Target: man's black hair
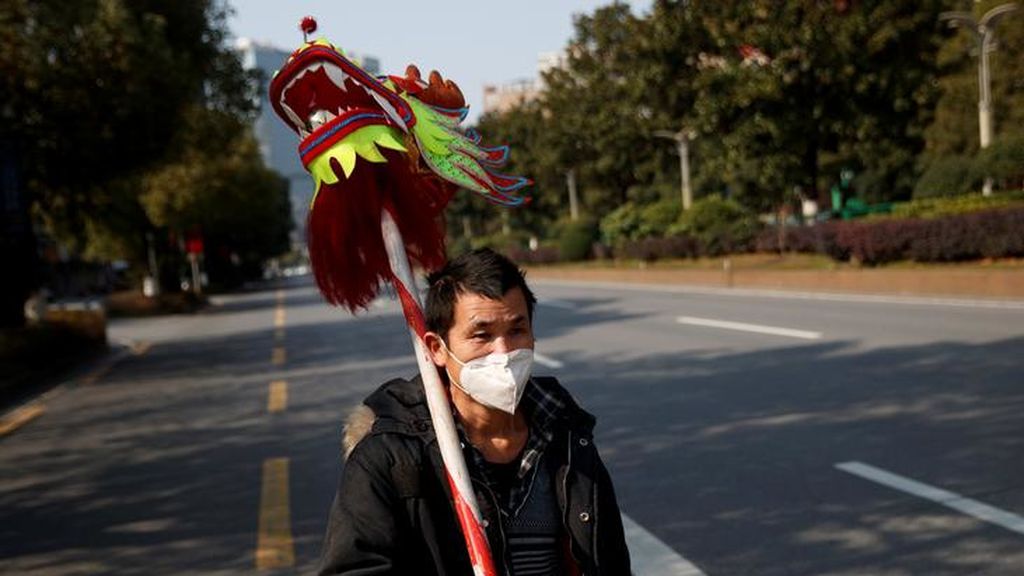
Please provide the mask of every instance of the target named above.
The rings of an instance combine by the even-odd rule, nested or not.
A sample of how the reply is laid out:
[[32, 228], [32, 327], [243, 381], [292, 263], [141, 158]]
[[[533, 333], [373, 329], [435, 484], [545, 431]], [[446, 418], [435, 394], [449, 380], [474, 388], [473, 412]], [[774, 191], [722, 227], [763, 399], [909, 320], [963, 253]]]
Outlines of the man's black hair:
[[428, 330], [436, 333], [447, 341], [449, 331], [453, 325], [456, 300], [460, 294], [470, 293], [479, 295], [489, 299], [500, 300], [513, 288], [520, 288], [526, 301], [529, 318], [531, 324], [536, 298], [525, 282], [524, 273], [508, 258], [488, 248], [483, 248], [466, 253], [451, 260], [441, 269], [429, 275], [427, 280], [429, 288], [426, 303], [425, 317]]

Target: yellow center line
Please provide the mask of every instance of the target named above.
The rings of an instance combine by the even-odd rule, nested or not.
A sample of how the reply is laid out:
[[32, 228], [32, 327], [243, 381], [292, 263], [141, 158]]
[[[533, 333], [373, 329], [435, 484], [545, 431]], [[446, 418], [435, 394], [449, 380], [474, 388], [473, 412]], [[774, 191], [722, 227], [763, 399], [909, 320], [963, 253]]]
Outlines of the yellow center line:
[[288, 390], [287, 381], [274, 381], [270, 383], [267, 410], [271, 413], [284, 411], [287, 407], [288, 399]]
[[0, 421], [0, 437], [8, 435], [29, 422], [42, 415], [45, 411], [44, 405], [34, 403], [22, 407], [4, 416]]
[[285, 358], [285, 350], [282, 344], [284, 339], [284, 331], [286, 320], [286, 313], [284, 305], [284, 291], [280, 289], [276, 291], [276, 299], [277, 303], [274, 316], [274, 335], [275, 347], [272, 354], [272, 361], [274, 365], [280, 365], [284, 364]]
[[262, 469], [262, 481], [257, 549], [255, 555], [256, 568], [262, 570], [292, 567], [295, 562], [293, 540], [291, 528], [289, 490], [289, 458], [271, 458], [264, 461]]
[[279, 366], [284, 364], [286, 359], [286, 349], [282, 346], [275, 346], [272, 351], [272, 362], [275, 366]]

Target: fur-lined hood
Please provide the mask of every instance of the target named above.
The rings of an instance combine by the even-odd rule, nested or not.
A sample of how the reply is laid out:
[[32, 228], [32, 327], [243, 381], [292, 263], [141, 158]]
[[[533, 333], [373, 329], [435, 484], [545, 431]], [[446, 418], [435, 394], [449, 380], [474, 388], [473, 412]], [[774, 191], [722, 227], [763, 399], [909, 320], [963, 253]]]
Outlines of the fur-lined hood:
[[372, 429], [376, 416], [373, 410], [364, 404], [361, 404], [351, 411], [345, 421], [343, 432], [342, 444], [343, 448], [343, 458], [347, 460], [352, 451], [355, 447]]
[[394, 379], [383, 384], [348, 415], [345, 422], [343, 434], [343, 451], [346, 459], [358, 443], [372, 432], [391, 432], [422, 437], [427, 442], [433, 440], [434, 436], [430, 416], [420, 378], [418, 376], [412, 380]]

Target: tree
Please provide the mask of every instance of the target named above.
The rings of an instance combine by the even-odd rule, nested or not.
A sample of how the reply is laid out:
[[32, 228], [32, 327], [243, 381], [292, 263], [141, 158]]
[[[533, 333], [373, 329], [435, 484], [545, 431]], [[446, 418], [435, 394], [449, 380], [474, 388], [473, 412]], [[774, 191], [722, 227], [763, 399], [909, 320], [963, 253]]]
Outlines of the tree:
[[226, 5], [220, 0], [86, 0], [70, 3], [53, 0], [7, 0], [0, 11], [0, 139], [18, 150], [18, 166], [24, 191], [38, 225], [78, 255], [97, 258], [119, 257], [141, 261], [147, 233], [154, 229], [137, 199], [145, 173], [164, 162], [188, 111], [200, 106], [245, 121], [254, 111], [256, 82], [242, 68], [238, 57], [226, 44]]
[[148, 219], [155, 226], [179, 236], [199, 233], [204, 239], [207, 268], [213, 282], [230, 286], [251, 275], [265, 259], [287, 251], [291, 220], [286, 181], [263, 165], [255, 139], [245, 125], [231, 114], [196, 106], [185, 115], [186, 122], [173, 145], [174, 154], [160, 168], [147, 173], [142, 183], [141, 204]]
[[75, 2], [13, 0], [7, 3], [0, 25], [3, 44], [0, 54], [4, 99], [4, 134], [18, 142], [23, 154], [23, 167], [36, 204], [56, 231], [80, 236], [84, 225], [81, 216], [106, 201], [104, 185], [132, 170], [143, 169], [161, 158], [174, 135], [184, 108], [198, 101], [243, 115], [252, 109], [252, 91], [239, 89], [247, 84], [239, 62], [225, 47], [225, 8], [213, 0], [190, 0], [131, 2], [123, 0], [98, 0]]
[[[978, 182], [984, 177], [980, 165], [971, 170], [971, 164], [988, 162], [977, 157], [979, 150], [978, 99], [978, 62], [974, 40], [968, 33], [952, 31], [948, 34], [938, 54], [940, 76], [937, 83], [940, 95], [937, 101], [933, 117], [924, 134], [925, 149], [917, 161], [924, 174], [915, 194], [926, 195], [951, 195], [976, 190]], [[1008, 15], [997, 29], [997, 49], [990, 57], [994, 127], [993, 148], [1015, 148], [1013, 143], [1024, 136], [1024, 85], [1020, 80], [1024, 73], [1024, 15], [1020, 12]], [[978, 17], [1002, 2], [989, 0], [972, 4], [971, 10]], [[960, 167], [956, 172], [957, 177], [948, 177], [954, 169], [950, 167]]]
[[722, 2], [704, 6], [704, 24], [719, 52], [709, 56], [700, 79], [698, 113], [703, 133], [722, 142], [714, 164], [731, 188], [749, 206], [764, 209], [782, 202], [790, 189], [799, 185], [811, 197], [823, 191], [843, 166], [856, 169], [861, 193], [874, 200], [908, 197], [914, 181], [914, 159], [922, 144], [922, 128], [927, 123], [934, 98], [935, 56], [941, 37], [938, 32], [939, 1], [910, 4], [888, 0], [845, 3], [821, 2]]
[[640, 182], [638, 166], [648, 160], [655, 151], [656, 144], [649, 135], [653, 130], [650, 120], [650, 103], [641, 101], [634, 74], [639, 52], [634, 47], [640, 34], [640, 21], [625, 4], [613, 4], [577, 18], [575, 35], [568, 45], [565, 65], [550, 71], [545, 77], [547, 88], [541, 98], [541, 106], [551, 128], [542, 135], [545, 146], [554, 151], [555, 162], [564, 170], [577, 170], [583, 209], [599, 217], [627, 200], [629, 190]]

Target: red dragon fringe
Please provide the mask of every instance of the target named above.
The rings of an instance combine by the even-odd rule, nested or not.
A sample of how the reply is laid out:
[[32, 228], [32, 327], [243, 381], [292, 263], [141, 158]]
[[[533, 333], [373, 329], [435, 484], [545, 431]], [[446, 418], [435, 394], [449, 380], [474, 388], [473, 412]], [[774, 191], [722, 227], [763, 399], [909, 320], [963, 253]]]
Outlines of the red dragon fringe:
[[[307, 230], [309, 254], [316, 282], [321, 293], [330, 304], [344, 306], [354, 312], [365, 307], [375, 298], [381, 282], [393, 279], [381, 231], [381, 210], [387, 207], [399, 226], [410, 261], [428, 271], [441, 267], [446, 261], [442, 212], [455, 191], [455, 187], [412, 164], [415, 160], [405, 153], [382, 149], [388, 163], [372, 163], [359, 159], [349, 178], [341, 177], [337, 184], [322, 186], [309, 213]], [[334, 166], [335, 172], [341, 176], [340, 166]]]

